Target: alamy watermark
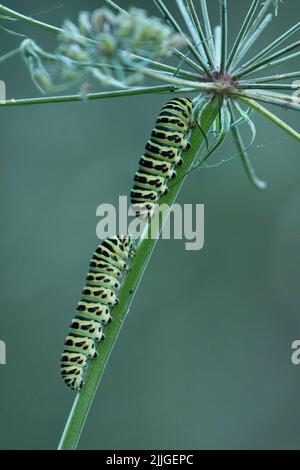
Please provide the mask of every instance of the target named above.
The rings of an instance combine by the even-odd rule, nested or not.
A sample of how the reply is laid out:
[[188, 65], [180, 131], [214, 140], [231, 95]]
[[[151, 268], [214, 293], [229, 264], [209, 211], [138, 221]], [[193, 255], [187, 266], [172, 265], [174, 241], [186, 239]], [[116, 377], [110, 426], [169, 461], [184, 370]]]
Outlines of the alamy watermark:
[[2, 102], [6, 101], [6, 85], [4, 81], [0, 80], [0, 102]]
[[[117, 208], [111, 204], [102, 204], [97, 207], [96, 214], [100, 219], [97, 225], [96, 231], [98, 239], [103, 239], [114, 236], [117, 233], [124, 235], [129, 234], [133, 240], [137, 240], [142, 237], [145, 239], [149, 238], [153, 239], [157, 239], [161, 236], [162, 239], [168, 239], [185, 240], [185, 246], [186, 250], [191, 251], [201, 250], [204, 245], [204, 204], [186, 204], [182, 205], [174, 203], [171, 207], [166, 204], [155, 205], [152, 217], [149, 222], [136, 217], [134, 208], [128, 204], [128, 200], [127, 196], [119, 196], [119, 207]], [[163, 227], [160, 234], [160, 220], [165, 220]]]
[[6, 363], [6, 345], [4, 341], [2, 340], [0, 340], [0, 365], [5, 365]]
[[292, 364], [297, 365], [299, 365], [300, 363], [300, 340], [294, 340], [290, 348], [294, 350], [291, 356], [291, 360]]

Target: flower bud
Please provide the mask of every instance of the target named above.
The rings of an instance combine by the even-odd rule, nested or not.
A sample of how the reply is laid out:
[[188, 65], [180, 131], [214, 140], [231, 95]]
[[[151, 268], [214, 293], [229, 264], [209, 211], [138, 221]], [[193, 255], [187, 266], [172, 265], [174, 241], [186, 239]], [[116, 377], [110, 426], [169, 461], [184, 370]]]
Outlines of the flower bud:
[[80, 32], [76, 25], [71, 21], [67, 19], [63, 22], [62, 28], [65, 32], [60, 33], [59, 38], [61, 41], [69, 42], [73, 42], [77, 44], [84, 44], [86, 40], [82, 37]]
[[117, 48], [117, 43], [115, 37], [108, 33], [103, 33], [98, 36], [98, 38], [101, 48], [101, 52], [108, 56], [110, 56], [114, 54]]
[[106, 8], [102, 8], [100, 9], [96, 9], [91, 15], [91, 19], [92, 25], [96, 33], [97, 32], [102, 32], [106, 29], [110, 29], [114, 27], [117, 23], [117, 20], [115, 16], [111, 11]]
[[33, 80], [41, 91], [44, 93], [44, 92], [51, 91], [53, 88], [53, 83], [49, 74], [44, 67], [40, 64], [36, 65], [31, 68], [31, 75]]
[[77, 44], [70, 44], [64, 48], [64, 54], [68, 57], [73, 60], [84, 62], [89, 62], [90, 58], [88, 53], [84, 51], [84, 49]]

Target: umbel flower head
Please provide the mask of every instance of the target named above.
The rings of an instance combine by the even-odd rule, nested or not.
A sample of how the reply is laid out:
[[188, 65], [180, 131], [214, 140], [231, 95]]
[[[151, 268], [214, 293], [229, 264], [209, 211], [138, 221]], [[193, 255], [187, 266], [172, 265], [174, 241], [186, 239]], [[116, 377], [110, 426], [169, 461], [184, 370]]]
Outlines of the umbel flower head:
[[[195, 116], [197, 125], [201, 130], [206, 108], [214, 101], [218, 107], [218, 114], [212, 134], [205, 136], [205, 145], [194, 167], [204, 167], [207, 159], [224, 141], [230, 131], [250, 181], [259, 189], [265, 189], [265, 183], [257, 178], [249, 160], [248, 151], [255, 139], [256, 130], [252, 119], [253, 111], [259, 112], [293, 138], [300, 140], [300, 134], [265, 107], [266, 103], [286, 109], [300, 110], [300, 70], [277, 73], [275, 68], [300, 57], [300, 40], [289, 43], [290, 38], [300, 32], [300, 21], [255, 54], [251, 53], [253, 46], [283, 6], [283, 0], [249, 0], [249, 8], [236, 37], [230, 39], [228, 25], [230, 16], [227, 9], [234, 6], [235, 0], [214, 0], [219, 6], [220, 13], [214, 26], [209, 15], [206, 0], [174, 0], [172, 8], [179, 10], [182, 20], [180, 25], [164, 0], [152, 0], [162, 16], [162, 20], [148, 16], [143, 10], [132, 8], [127, 12], [111, 0], [104, 0], [112, 9], [102, 8], [91, 13], [83, 12], [79, 14], [78, 25], [66, 19], [60, 32], [58, 49], [52, 54], [44, 51], [31, 40], [25, 40], [21, 49], [34, 81], [43, 90], [50, 90], [59, 70], [60, 78], [72, 85], [85, 82], [92, 76], [103, 85], [113, 87], [127, 94], [158, 92], [194, 93]], [[240, 125], [245, 123], [250, 127], [252, 134], [251, 142], [245, 146], [240, 131]], [[135, 88], [148, 78], [161, 82], [165, 86]], [[163, 59], [172, 57], [179, 61], [176, 66], [166, 63]]]

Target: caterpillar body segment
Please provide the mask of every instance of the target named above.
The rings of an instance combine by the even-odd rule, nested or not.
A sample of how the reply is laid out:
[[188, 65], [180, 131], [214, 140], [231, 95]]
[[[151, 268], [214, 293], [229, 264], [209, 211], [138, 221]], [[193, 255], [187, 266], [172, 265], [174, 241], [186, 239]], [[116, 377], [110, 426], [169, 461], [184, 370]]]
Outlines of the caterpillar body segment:
[[101, 303], [110, 307], [112, 307], [118, 304], [119, 303], [116, 295], [114, 290], [104, 288], [100, 287], [85, 286], [82, 293], [82, 299], [88, 301], [97, 302]]
[[193, 105], [192, 101], [188, 98], [175, 98], [170, 101], [163, 107], [161, 112], [162, 114], [169, 113], [172, 115], [170, 117], [176, 116], [180, 118], [189, 128], [193, 127], [194, 123], [193, 114]]
[[127, 265], [126, 261], [113, 251], [112, 250], [110, 245], [109, 249], [107, 246], [103, 245], [99, 245], [94, 254], [94, 258], [98, 260], [102, 260], [108, 262], [115, 267], [122, 271], [126, 269]]
[[138, 187], [144, 189], [150, 189], [154, 188], [156, 192], [160, 195], [167, 194], [168, 190], [168, 188], [163, 177], [151, 175], [143, 171], [137, 171], [134, 178], [134, 183], [138, 183]]
[[84, 354], [86, 357], [91, 359], [97, 357], [98, 354], [96, 350], [95, 343], [92, 339], [84, 337], [84, 338], [79, 337], [74, 335], [70, 333], [67, 337], [65, 342], [64, 353], [65, 355], [68, 351], [72, 352], [76, 352]]
[[190, 148], [190, 145], [187, 139], [183, 137], [183, 135], [179, 132], [166, 131], [165, 129], [161, 129], [160, 127], [156, 127], [152, 132], [151, 136], [153, 140], [159, 144], [168, 145], [172, 146], [173, 147], [186, 150], [184, 149]]
[[110, 238], [104, 241], [102, 245], [107, 248], [110, 252], [115, 254], [122, 258], [123, 260], [127, 260], [128, 258], [132, 257], [134, 252], [134, 248], [131, 241], [128, 237], [121, 237], [117, 236], [119, 237]]
[[67, 366], [62, 363], [61, 368], [61, 374], [64, 381], [70, 388], [76, 391], [82, 390], [81, 389], [83, 385], [83, 374], [84, 368], [83, 368], [79, 365]]
[[176, 172], [173, 168], [173, 164], [166, 161], [161, 161], [151, 156], [144, 155], [140, 158], [139, 165], [139, 171], [144, 171], [147, 173], [164, 177], [166, 181], [167, 180], [174, 179], [176, 176]]
[[131, 199], [132, 203], [139, 202], [154, 202], [158, 201], [159, 197], [159, 196], [158, 192], [153, 189], [154, 190], [148, 190], [138, 189], [138, 188], [134, 186], [131, 192]]
[[112, 320], [110, 309], [107, 305], [85, 301], [81, 300], [78, 304], [77, 308], [78, 314], [81, 317], [85, 319], [91, 319], [101, 323], [101, 324], [105, 325], [109, 324]]
[[70, 329], [70, 333], [74, 335], [81, 336], [92, 339], [96, 342], [100, 342], [100, 341], [104, 340], [104, 335], [101, 324], [93, 320], [83, 320], [78, 318], [74, 318], [71, 324]]
[[95, 273], [91, 271], [90, 271], [87, 276], [86, 280], [86, 284], [90, 286], [94, 286], [111, 288], [119, 291], [120, 285], [119, 281], [115, 278], [116, 277], [110, 275], [106, 275], [102, 273]]
[[93, 255], [93, 257], [90, 263], [90, 272], [97, 273], [101, 273], [110, 275], [116, 278], [116, 279], [120, 277], [122, 271], [117, 268], [118, 267], [113, 266], [105, 261], [100, 259], [95, 255]]
[[75, 366], [77, 365], [83, 368], [85, 368], [87, 364], [87, 360], [88, 360], [85, 354], [79, 353], [71, 353], [67, 354], [62, 354], [61, 361], [61, 363], [67, 367]]
[[154, 213], [156, 206], [156, 204], [149, 203], [145, 203], [141, 202], [142, 203], [135, 203], [131, 206], [136, 216], [137, 217], [144, 221], [147, 221], [151, 219]]
[[145, 150], [146, 148], [147, 155], [160, 160], [169, 162], [174, 165], [179, 166], [182, 164], [182, 160], [180, 150], [177, 148], [171, 148], [167, 146], [161, 145], [155, 141], [154, 140], [150, 140], [146, 145]]

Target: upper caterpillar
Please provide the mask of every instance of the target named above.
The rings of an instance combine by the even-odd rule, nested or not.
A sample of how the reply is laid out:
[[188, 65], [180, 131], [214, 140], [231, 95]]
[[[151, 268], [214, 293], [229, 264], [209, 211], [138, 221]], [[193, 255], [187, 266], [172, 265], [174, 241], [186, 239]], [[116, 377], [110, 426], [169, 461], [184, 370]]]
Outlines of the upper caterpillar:
[[175, 98], [168, 102], [162, 109], [157, 119], [150, 138], [145, 147], [145, 153], [141, 158], [139, 164], [139, 168], [134, 177], [134, 183], [131, 192], [131, 204], [137, 216], [143, 218], [150, 218], [152, 214], [154, 206], [157, 202], [160, 196], [168, 192], [167, 180], [176, 177], [175, 166], [179, 166], [183, 163], [181, 155], [182, 150], [190, 148], [190, 144], [187, 139], [187, 134], [194, 124], [193, 111], [193, 102], [188, 98]]
[[118, 303], [117, 292], [120, 287], [119, 279], [122, 272], [127, 268], [128, 260], [135, 254], [135, 247], [134, 243], [129, 236], [114, 236], [116, 237], [106, 239], [98, 246], [93, 255], [87, 276], [81, 299], [77, 307], [77, 312], [71, 323], [69, 334], [66, 339], [61, 360], [61, 374], [66, 384], [73, 390], [78, 391], [82, 388], [84, 371], [88, 360], [97, 357], [96, 342], [104, 340], [104, 335], [102, 325], [106, 325], [112, 321], [111, 310]]

